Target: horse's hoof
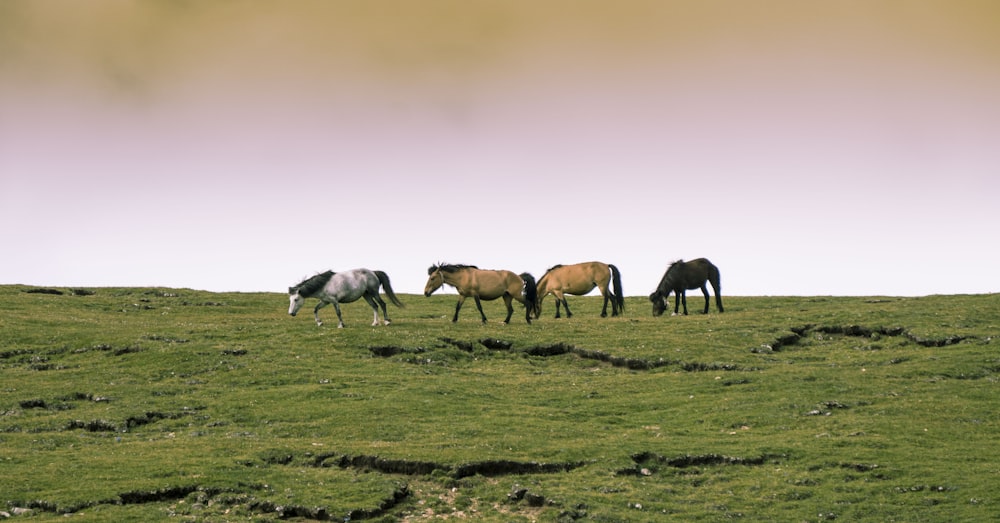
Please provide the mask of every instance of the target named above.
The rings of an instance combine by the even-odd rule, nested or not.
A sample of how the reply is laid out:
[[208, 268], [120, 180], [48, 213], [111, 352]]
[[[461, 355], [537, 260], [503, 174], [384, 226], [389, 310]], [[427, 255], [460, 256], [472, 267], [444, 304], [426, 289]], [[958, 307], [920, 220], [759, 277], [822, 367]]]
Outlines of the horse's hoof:
[[676, 313], [672, 313], [671, 316], [676, 316], [679, 314], [675, 312]]

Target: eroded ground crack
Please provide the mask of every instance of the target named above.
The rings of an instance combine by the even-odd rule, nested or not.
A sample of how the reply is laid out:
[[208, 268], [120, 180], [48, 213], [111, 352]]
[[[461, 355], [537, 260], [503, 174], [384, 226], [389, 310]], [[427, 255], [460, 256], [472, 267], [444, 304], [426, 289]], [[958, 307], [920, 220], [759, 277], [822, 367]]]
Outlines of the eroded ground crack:
[[[492, 338], [484, 338], [476, 342], [489, 350], [499, 351], [520, 352], [531, 356], [544, 357], [555, 357], [565, 355], [572, 355], [577, 357], [601, 362], [616, 367], [634, 370], [650, 370], [670, 366], [676, 366], [685, 371], [692, 372], [715, 371], [737, 371], [758, 370], [753, 368], [743, 368], [733, 364], [725, 363], [686, 362], [678, 360], [659, 358], [655, 359], [633, 358], [618, 356], [599, 350], [587, 349], [563, 342], [541, 345], [535, 345], [523, 348], [515, 348], [513, 342]], [[418, 354], [423, 355], [429, 353], [428, 349], [422, 347], [410, 348], [394, 346], [372, 346], [368, 349], [373, 355], [381, 357], [390, 357], [407, 354]], [[448, 338], [439, 338], [442, 342], [466, 352], [474, 352], [476, 343]], [[420, 363], [431, 362], [432, 358], [413, 360]]]
[[489, 460], [455, 465], [428, 461], [388, 459], [372, 455], [361, 455], [353, 456], [334, 453], [328, 453], [315, 456], [311, 464], [316, 467], [334, 467], [376, 471], [382, 473], [408, 475], [430, 475], [435, 473], [447, 475], [455, 479], [459, 479], [476, 475], [491, 477], [510, 475], [535, 474], [548, 474], [570, 471], [587, 464], [589, 462], [542, 463], [531, 461], [526, 462], [510, 460]]
[[411, 495], [408, 485], [400, 485], [373, 507], [352, 509], [343, 514], [331, 514], [326, 507], [308, 507], [299, 505], [277, 503], [271, 500], [257, 498], [254, 492], [260, 490], [266, 490], [266, 486], [242, 485], [242, 489], [211, 487], [195, 485], [179, 485], [145, 491], [139, 490], [124, 492], [108, 499], [84, 502], [72, 505], [62, 505], [44, 500], [18, 501], [8, 501], [8, 504], [25, 510], [69, 515], [99, 505], [131, 505], [170, 502], [189, 498], [202, 506], [212, 504], [230, 507], [242, 506], [247, 510], [262, 514], [272, 514], [280, 519], [303, 518], [320, 521], [337, 520], [361, 520], [383, 517]]
[[780, 336], [770, 343], [757, 348], [752, 348], [750, 352], [772, 351], [777, 352], [787, 347], [796, 345], [811, 333], [834, 334], [855, 337], [870, 338], [874, 336], [887, 336], [894, 337], [901, 336], [918, 345], [925, 347], [942, 347], [957, 344], [971, 337], [958, 335], [941, 338], [927, 338], [916, 335], [902, 327], [866, 327], [858, 325], [834, 326], [822, 326], [811, 324], [789, 328], [790, 333]]
[[631, 455], [633, 466], [617, 471], [617, 475], [651, 475], [657, 472], [663, 466], [679, 469], [694, 467], [734, 465], [751, 466], [758, 466], [770, 463], [777, 463], [788, 458], [782, 454], [764, 454], [752, 457], [741, 457], [716, 454], [685, 455], [673, 457], [667, 457], [650, 452], [642, 452]]

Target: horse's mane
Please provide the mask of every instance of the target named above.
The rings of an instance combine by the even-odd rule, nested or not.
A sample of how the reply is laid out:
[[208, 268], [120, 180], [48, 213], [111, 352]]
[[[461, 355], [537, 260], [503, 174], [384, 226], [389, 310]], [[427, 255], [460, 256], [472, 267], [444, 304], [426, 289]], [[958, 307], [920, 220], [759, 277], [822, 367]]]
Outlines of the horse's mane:
[[683, 270], [685, 263], [682, 258], [673, 262], [669, 265], [662, 278], [658, 289], [665, 284], [671, 287], [678, 278], [682, 278]]
[[311, 277], [290, 288], [288, 293], [293, 294], [296, 292], [303, 296], [310, 296], [322, 288], [328, 283], [330, 279], [335, 273], [329, 270]]
[[557, 264], [547, 269], [545, 274], [547, 274], [552, 271], [559, 268], [563, 267], [563, 265], [561, 264]]
[[429, 267], [428, 272], [428, 276], [439, 270], [450, 273], [456, 272], [463, 269], [478, 269], [478, 267], [473, 265], [457, 264], [440, 264]]

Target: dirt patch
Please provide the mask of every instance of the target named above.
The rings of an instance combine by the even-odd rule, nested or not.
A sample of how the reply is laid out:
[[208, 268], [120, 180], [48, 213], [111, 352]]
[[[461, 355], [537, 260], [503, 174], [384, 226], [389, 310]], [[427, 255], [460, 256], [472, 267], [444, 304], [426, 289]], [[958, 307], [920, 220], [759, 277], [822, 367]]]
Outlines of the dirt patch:
[[649, 452], [642, 452], [632, 455], [634, 466], [617, 471], [618, 475], [650, 476], [658, 471], [663, 466], [679, 469], [695, 467], [720, 466], [759, 466], [771, 463], [777, 463], [788, 458], [784, 455], [774, 454], [764, 454], [760, 456], [746, 458], [719, 454], [684, 455], [671, 458]]
[[426, 349], [418, 347], [416, 348], [408, 348], [396, 346], [372, 346], [367, 349], [375, 356], [386, 358], [402, 354], [420, 354], [426, 352]]
[[65, 293], [57, 289], [47, 288], [31, 288], [33, 289], [28, 289], [22, 292], [33, 294], [37, 294], [58, 295], [62, 295]]

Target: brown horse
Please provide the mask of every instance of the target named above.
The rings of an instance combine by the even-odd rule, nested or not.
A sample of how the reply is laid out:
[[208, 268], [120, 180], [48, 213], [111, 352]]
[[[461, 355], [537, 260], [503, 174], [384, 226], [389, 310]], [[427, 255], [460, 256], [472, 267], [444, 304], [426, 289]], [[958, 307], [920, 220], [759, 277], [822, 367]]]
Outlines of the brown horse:
[[[536, 318], [540, 316], [542, 299], [550, 293], [556, 298], [556, 311], [555, 318], [560, 318], [560, 305], [565, 306], [567, 319], [572, 315], [564, 294], [581, 296], [588, 293], [597, 287], [604, 299], [601, 317], [607, 317], [608, 302], [612, 303], [612, 316], [617, 316], [620, 312], [624, 312], [624, 296], [622, 291], [621, 276], [618, 268], [610, 264], [595, 261], [570, 265], [557, 265], [549, 269], [538, 282], [538, 288], [535, 312]], [[612, 281], [614, 286], [614, 292], [609, 292], [609, 285]]]
[[428, 297], [445, 283], [458, 289], [459, 297], [452, 322], [457, 322], [460, 309], [467, 297], [473, 297], [484, 324], [487, 320], [481, 305], [481, 300], [493, 300], [502, 297], [508, 311], [504, 324], [509, 323], [513, 312], [512, 300], [516, 300], [526, 306], [525, 319], [531, 324], [530, 316], [536, 302], [536, 284], [533, 276], [528, 273], [517, 274], [506, 270], [482, 270], [470, 265], [439, 264], [432, 266], [427, 270], [429, 276], [424, 293]]
[[684, 315], [688, 314], [686, 303], [686, 290], [701, 289], [705, 298], [704, 314], [709, 312], [709, 295], [705, 282], [711, 283], [716, 297], [716, 304], [720, 313], [724, 312], [720, 290], [721, 286], [719, 269], [704, 257], [687, 262], [680, 260], [672, 263], [667, 270], [656, 289], [649, 297], [652, 303], [654, 316], [661, 316], [668, 306], [668, 298], [671, 291], [675, 292], [675, 309], [673, 314], [677, 315], [679, 305], [683, 303]]

